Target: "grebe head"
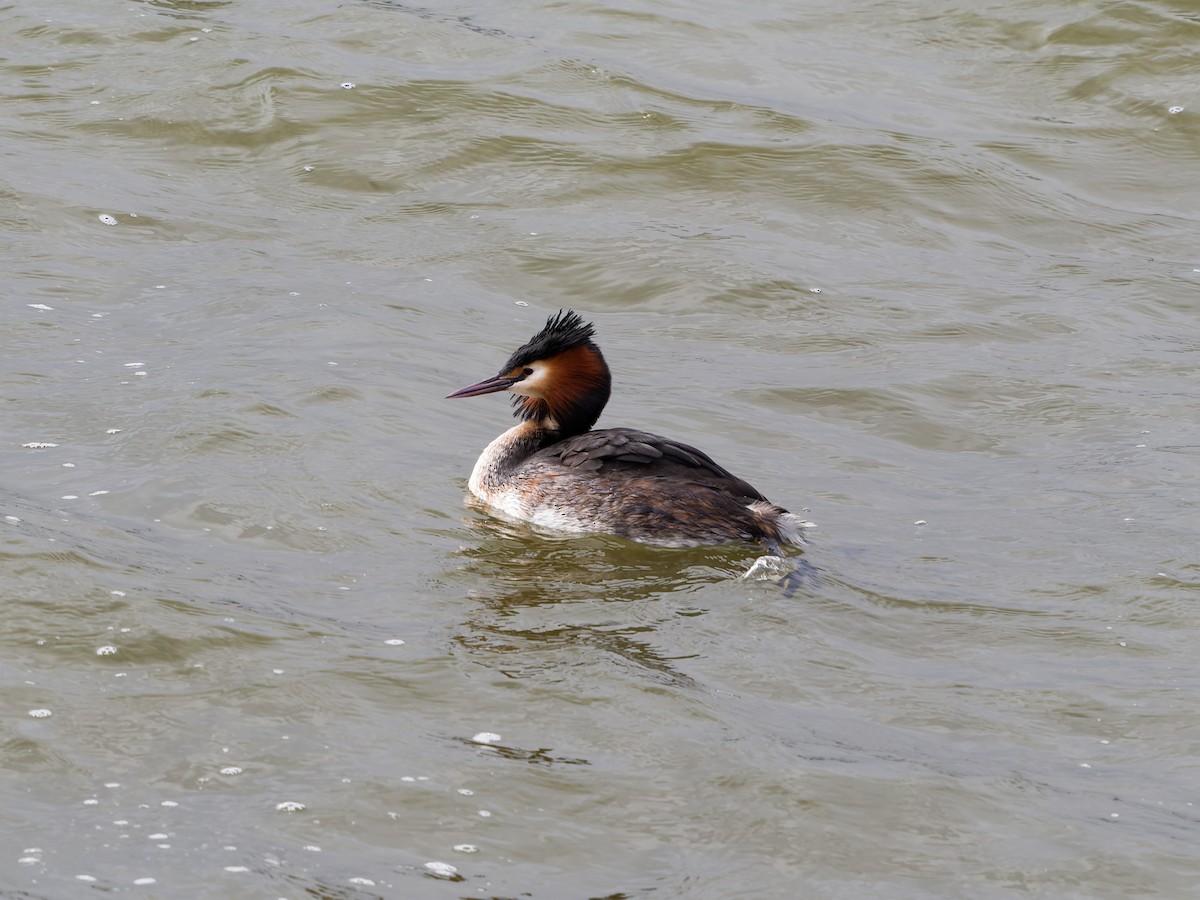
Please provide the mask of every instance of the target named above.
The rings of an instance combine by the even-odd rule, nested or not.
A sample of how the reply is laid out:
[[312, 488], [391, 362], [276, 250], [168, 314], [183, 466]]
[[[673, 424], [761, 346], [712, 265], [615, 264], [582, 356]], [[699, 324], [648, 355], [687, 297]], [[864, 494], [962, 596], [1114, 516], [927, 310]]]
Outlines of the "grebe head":
[[599, 417], [610, 395], [611, 376], [600, 350], [592, 340], [594, 328], [573, 311], [561, 311], [549, 318], [544, 328], [514, 353], [496, 376], [453, 392], [448, 398], [470, 397], [506, 390], [514, 394], [514, 417], [535, 423], [542, 428], [570, 436], [588, 431]]

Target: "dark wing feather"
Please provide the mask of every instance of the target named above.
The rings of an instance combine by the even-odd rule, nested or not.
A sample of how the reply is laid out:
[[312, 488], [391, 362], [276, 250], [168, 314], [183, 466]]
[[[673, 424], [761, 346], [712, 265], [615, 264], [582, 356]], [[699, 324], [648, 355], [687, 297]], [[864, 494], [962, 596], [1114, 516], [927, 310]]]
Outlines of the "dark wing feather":
[[545, 462], [556, 462], [568, 470], [576, 472], [598, 472], [619, 471], [646, 476], [682, 478], [716, 488], [732, 496], [749, 500], [767, 499], [749, 484], [726, 470], [697, 448], [650, 433], [621, 428], [590, 431], [553, 444], [534, 454]]

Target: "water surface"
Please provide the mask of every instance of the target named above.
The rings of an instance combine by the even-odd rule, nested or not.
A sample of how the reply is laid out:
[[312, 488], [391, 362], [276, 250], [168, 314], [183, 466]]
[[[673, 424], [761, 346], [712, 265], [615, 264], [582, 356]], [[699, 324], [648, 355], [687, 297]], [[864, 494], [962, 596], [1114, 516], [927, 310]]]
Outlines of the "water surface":
[[[0, 638], [0, 896], [59, 898], [101, 891], [165, 897], [956, 898], [1188, 896], [1197, 882], [1200, 580], [1197, 191], [1199, 14], [1173, 2], [868, 3], [622, 3], [156, 2], [39, 4], [18, 0], [0, 12], [3, 272], [3, 632]], [[449, 390], [493, 374], [510, 352], [564, 305], [592, 319], [617, 381], [603, 424], [650, 428], [699, 446], [773, 498], [818, 522], [808, 554], [822, 580], [790, 600], [772, 585], [741, 580], [754, 548], [651, 549], [608, 538], [551, 537], [493, 519], [461, 502], [474, 456], [510, 420], [500, 398], [442, 402]]]

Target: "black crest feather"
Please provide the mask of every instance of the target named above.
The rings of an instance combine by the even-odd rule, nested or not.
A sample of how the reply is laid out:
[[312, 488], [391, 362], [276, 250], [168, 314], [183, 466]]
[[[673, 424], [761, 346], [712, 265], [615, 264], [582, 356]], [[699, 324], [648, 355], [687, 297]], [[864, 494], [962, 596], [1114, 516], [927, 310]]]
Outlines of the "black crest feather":
[[548, 359], [573, 348], [589, 342], [594, 334], [594, 325], [585, 322], [574, 310], [560, 310], [556, 315], [549, 317], [544, 328], [515, 352], [501, 371], [508, 371], [535, 361]]

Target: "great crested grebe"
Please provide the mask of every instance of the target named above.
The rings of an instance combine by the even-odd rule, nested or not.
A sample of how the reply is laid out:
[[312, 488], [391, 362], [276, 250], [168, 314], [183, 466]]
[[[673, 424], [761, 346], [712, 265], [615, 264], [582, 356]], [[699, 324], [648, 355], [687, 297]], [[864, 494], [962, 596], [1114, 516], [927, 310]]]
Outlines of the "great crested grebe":
[[591, 430], [610, 397], [611, 375], [601, 351], [592, 340], [594, 328], [573, 311], [559, 311], [538, 334], [514, 352], [496, 376], [453, 392], [447, 398], [471, 397], [501, 391], [513, 392], [514, 414], [521, 422], [492, 441], [477, 460], [469, 480], [470, 491], [488, 505], [515, 518], [558, 530], [614, 534], [641, 542], [679, 547], [738, 542], [761, 542], [774, 556], [782, 556], [784, 544], [803, 545], [803, 528], [810, 523], [772, 502], [694, 447], [655, 434], [624, 428]]

